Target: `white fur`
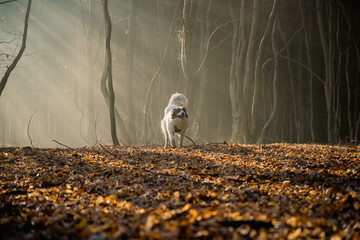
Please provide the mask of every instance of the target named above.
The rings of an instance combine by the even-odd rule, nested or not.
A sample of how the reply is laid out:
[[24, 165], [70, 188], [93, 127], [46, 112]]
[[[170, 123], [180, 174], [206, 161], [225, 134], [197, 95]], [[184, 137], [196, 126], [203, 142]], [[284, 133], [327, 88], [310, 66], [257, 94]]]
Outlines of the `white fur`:
[[186, 97], [186, 96], [180, 93], [173, 93], [169, 101], [168, 106], [174, 105], [183, 106], [181, 107], [186, 107], [188, 102], [187, 98]]
[[[164, 148], [168, 147], [169, 142], [172, 147], [176, 147], [175, 140], [175, 133], [180, 134], [179, 145], [181, 148], [182, 146], [184, 136], [189, 124], [189, 122], [186, 111], [182, 109], [180, 111], [177, 115], [180, 117], [173, 118], [172, 117], [173, 110], [177, 109], [175, 108], [186, 108], [188, 100], [183, 94], [179, 93], [174, 93], [171, 97], [167, 106], [164, 111], [164, 117], [161, 122], [161, 126], [165, 141]], [[180, 129], [180, 132], [176, 132], [176, 129]], [[181, 118], [180, 116], [185, 116]]]

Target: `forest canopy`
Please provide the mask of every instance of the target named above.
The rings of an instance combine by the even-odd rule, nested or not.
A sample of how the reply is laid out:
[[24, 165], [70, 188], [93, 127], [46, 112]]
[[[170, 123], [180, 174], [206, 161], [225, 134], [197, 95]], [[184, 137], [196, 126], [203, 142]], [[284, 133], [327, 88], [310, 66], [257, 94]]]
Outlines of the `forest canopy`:
[[[127, 1], [109, 1], [109, 15], [111, 22], [111, 52], [112, 80], [114, 92], [114, 115], [120, 144], [162, 144], [160, 121], [171, 93], [182, 92], [189, 98], [188, 110], [191, 122], [187, 134], [197, 142], [217, 142], [230, 141], [242, 143], [297, 142], [319, 142], [328, 143], [351, 142], [358, 143], [360, 139], [360, 98], [359, 5], [357, 1], [253, 0], [131, 0]], [[50, 147], [59, 146], [54, 140], [73, 147], [113, 143], [110, 128], [109, 110], [101, 83], [105, 60], [105, 33], [106, 25], [101, 1], [77, 0], [51, 1], [33, 1], [29, 21], [26, 50], [11, 76], [0, 98], [0, 146], [23, 146]], [[21, 45], [27, 0], [17, 0], [0, 3], [0, 77], [4, 74], [14, 59]]]

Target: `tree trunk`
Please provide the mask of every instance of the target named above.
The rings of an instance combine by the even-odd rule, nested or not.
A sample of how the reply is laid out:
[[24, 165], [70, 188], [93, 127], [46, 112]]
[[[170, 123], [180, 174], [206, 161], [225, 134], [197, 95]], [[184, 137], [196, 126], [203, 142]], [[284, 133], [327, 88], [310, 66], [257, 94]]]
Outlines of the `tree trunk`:
[[107, 78], [108, 83], [109, 101], [110, 125], [111, 123], [111, 134], [112, 140], [114, 145], [119, 145], [119, 142], [117, 137], [115, 117], [115, 98], [112, 80], [112, 59], [110, 41], [111, 43], [111, 32], [112, 30], [111, 21], [108, 10], [108, 0], [102, 0], [102, 2], [105, 24], [105, 63], [102, 77], [102, 81]]
[[[281, 92], [280, 89], [279, 78], [278, 74], [279, 66], [279, 62], [278, 58], [274, 58], [274, 70], [273, 81], [272, 85], [273, 89], [272, 94], [273, 92], [273, 106], [272, 111], [270, 116], [264, 125], [261, 131], [260, 136], [258, 140], [258, 144], [266, 140], [265, 139], [266, 135], [269, 130], [272, 123], [275, 119], [279, 111], [280, 103], [280, 96], [279, 92]], [[276, 39], [276, 30], [277, 26], [276, 22], [279, 20], [275, 19], [274, 18], [274, 23], [272, 27], [272, 46], [275, 57], [278, 53], [278, 39]]]
[[[295, 130], [296, 128], [296, 137], [298, 143], [300, 141], [299, 136], [299, 131], [298, 116], [297, 111], [299, 107], [297, 104], [296, 97], [299, 93], [298, 94], [299, 89], [295, 89], [295, 85], [294, 74], [292, 70], [291, 63], [288, 59], [287, 64], [289, 75], [289, 79], [291, 91], [292, 99], [291, 98], [293, 115]], [[291, 57], [289, 48], [286, 48], [286, 50], [287, 58], [290, 59]], [[284, 43], [286, 40], [287, 39], [284, 39]]]
[[128, 22], [127, 36], [128, 36], [127, 42], [126, 57], [126, 73], [127, 79], [126, 90], [127, 96], [126, 98], [128, 102], [127, 106], [128, 120], [128, 131], [134, 140], [136, 135], [135, 126], [135, 116], [133, 98], [132, 94], [133, 94], [132, 88], [133, 76], [132, 78], [133, 70], [133, 63], [135, 46], [136, 32], [136, 20], [137, 4], [137, 0], [130, 0], [130, 12]]
[[[230, 70], [229, 78], [230, 80], [229, 89], [230, 97], [232, 112], [232, 141], [236, 141], [239, 140], [240, 132], [240, 121], [241, 123], [240, 116], [241, 118], [239, 106], [237, 98], [237, 86], [238, 84], [236, 75], [238, 66], [239, 51], [240, 39], [239, 35], [240, 27], [240, 22], [236, 20], [237, 16], [235, 12], [233, 7], [230, 1], [229, 9], [231, 17], [233, 20], [233, 29], [232, 48], [232, 52]], [[246, 1], [242, 1], [243, 4]]]
[[[86, 64], [85, 69], [87, 73], [87, 80], [85, 84], [87, 84], [86, 99], [87, 104], [85, 113], [86, 119], [85, 125], [86, 135], [83, 139], [90, 145], [93, 145], [97, 143], [95, 125], [96, 127], [95, 112], [95, 101], [94, 94], [95, 96], [94, 86], [96, 86], [96, 79], [94, 76], [94, 71], [95, 57], [93, 53], [94, 48], [93, 39], [94, 41], [95, 19], [95, 1], [89, 1], [87, 8], [84, 8], [83, 0], [80, 0], [80, 4], [82, 21], [82, 25], [84, 33], [86, 40], [86, 46], [85, 50], [86, 54]], [[83, 44], [83, 39], [77, 41], [80, 48]], [[82, 60], [79, 59], [77, 63], [83, 66]], [[80, 55], [76, 56], [79, 58]]]
[[[295, 80], [294, 73], [290, 59], [291, 57], [290, 47], [286, 47], [287, 67], [289, 76], [289, 80], [291, 92], [291, 100], [289, 99], [292, 104], [291, 109], [293, 113], [293, 123], [289, 121], [289, 125], [290, 132], [288, 137], [292, 141], [298, 142], [298, 143], [302, 141], [303, 119], [304, 118], [300, 119], [303, 108], [301, 98], [302, 100], [302, 88], [301, 84], [302, 78], [301, 74], [303, 69], [298, 70], [299, 74], [298, 81]], [[287, 41], [285, 31], [284, 33], [279, 25], [280, 35], [285, 45], [290, 42]], [[302, 60], [302, 47], [301, 43], [298, 43], [298, 54], [297, 58]], [[292, 130], [294, 126], [295, 131]], [[300, 87], [296, 86], [300, 84]], [[292, 119], [289, 116], [289, 120]]]
[[[212, 8], [212, 0], [198, 0], [199, 8], [200, 39], [199, 40], [199, 54], [200, 58], [199, 67], [195, 74], [195, 76], [198, 81], [198, 93], [197, 99], [198, 105], [196, 110], [193, 115], [193, 120], [200, 123], [200, 132], [201, 136], [209, 127], [208, 126], [209, 122], [206, 118], [206, 113], [203, 112], [206, 111], [206, 106], [205, 106], [207, 94], [207, 90], [206, 88], [208, 80], [207, 67], [206, 61], [201, 61], [201, 59], [206, 59], [208, 52], [207, 50], [210, 39], [210, 31], [211, 19], [210, 12]], [[209, 138], [213, 137], [208, 132], [207, 134]]]
[[92, 127], [95, 126], [95, 101], [94, 94], [95, 96], [94, 90], [95, 82], [94, 71], [93, 67], [95, 63], [94, 58], [92, 51], [93, 47], [93, 36], [95, 25], [94, 27], [95, 17], [95, 1], [90, 1], [89, 6], [89, 28], [86, 37], [87, 40], [86, 49], [88, 69], [88, 93], [87, 91], [88, 97], [88, 104], [87, 108], [88, 108], [87, 114], [88, 120], [88, 125], [87, 138], [91, 143], [95, 143], [97, 141], [96, 136], [96, 129]]
[[17, 55], [10, 66], [6, 69], [5, 73], [1, 80], [0, 85], [0, 96], [1, 96], [4, 89], [12, 71], [14, 70], [17, 64], [21, 58], [24, 52], [25, 51], [27, 38], [28, 24], [30, 13], [31, 8], [32, 0], [28, 0], [27, 8], [25, 16], [24, 25], [24, 29], [23, 33], [22, 44], [20, 49]]
[[278, 6], [278, 0], [274, 0], [271, 12], [267, 20], [267, 25], [264, 33], [261, 39], [258, 50], [256, 58], [255, 68], [254, 83], [254, 88], [251, 107], [252, 105], [251, 112], [252, 126], [251, 133], [253, 140], [256, 141], [258, 137], [257, 129], [261, 126], [260, 112], [260, 108], [261, 82], [261, 67], [263, 60], [263, 56], [266, 44], [271, 31], [274, 27], [275, 18], [277, 14]]
[[306, 16], [303, 8], [303, 4], [304, 0], [299, 0], [299, 4], [301, 13], [303, 28], [304, 26], [304, 35], [306, 54], [308, 65], [309, 71], [310, 69], [309, 78], [309, 93], [310, 113], [310, 124], [311, 142], [315, 142], [316, 139], [314, 127], [314, 111], [313, 90], [313, 80], [311, 50], [311, 45], [310, 47], [312, 29], [312, 25], [310, 21], [306, 21]]
[[[245, 65], [244, 70], [245, 73], [243, 77], [244, 78], [243, 89], [237, 89], [241, 92], [238, 92], [238, 97], [240, 97], [239, 101], [243, 101], [244, 110], [246, 118], [246, 122], [248, 123], [248, 127], [247, 131], [249, 132], [253, 129], [252, 125], [254, 124], [251, 120], [251, 112], [252, 98], [254, 93], [253, 89], [254, 85], [254, 78], [256, 55], [256, 51], [257, 49], [259, 36], [258, 36], [260, 25], [260, 12], [261, 5], [259, 0], [254, 0], [253, 3], [253, 9], [252, 7], [253, 13], [251, 23], [250, 33], [248, 39], [248, 43], [246, 53], [245, 61], [243, 64]], [[247, 141], [254, 142], [254, 136], [247, 136]]]
[[[334, 88], [335, 86], [333, 98], [334, 124], [334, 137], [336, 142], [340, 141], [339, 140], [341, 119], [340, 118], [340, 111], [341, 113], [340, 104], [340, 85], [342, 77], [342, 73], [343, 69], [342, 70], [343, 60], [342, 62], [343, 55], [341, 47], [341, 43], [343, 40], [340, 34], [341, 29], [340, 28], [340, 15], [339, 17], [340, 12], [338, 8], [337, 11], [338, 9], [336, 16], [336, 24], [335, 28], [336, 32], [336, 37], [337, 59], [337, 65], [336, 78], [334, 78]], [[333, 61], [336, 60], [334, 56]]]
[[180, 59], [182, 71], [184, 78], [184, 84], [185, 88], [184, 92], [188, 99], [188, 101], [194, 103], [188, 106], [188, 112], [195, 112], [194, 109], [198, 106], [195, 104], [194, 97], [195, 97], [194, 90], [196, 88], [195, 83], [195, 67], [197, 58], [197, 54], [194, 54], [195, 49], [194, 45], [197, 36], [192, 31], [194, 27], [198, 13], [196, 3], [193, 2], [193, 0], [182, 0], [181, 10], [182, 22], [182, 28], [180, 34]]
[[232, 141], [239, 141], [245, 143], [250, 140], [250, 132], [248, 124], [248, 116], [247, 112], [248, 108], [245, 108], [244, 101], [244, 80], [246, 65], [246, 55], [248, 48], [248, 35], [246, 25], [247, 25], [246, 12], [246, 2], [245, 0], [241, 2], [239, 13], [235, 13], [235, 8], [231, 3], [229, 6], [230, 13], [233, 24], [233, 33], [234, 31], [232, 42], [232, 55], [230, 73], [230, 83], [229, 88], [232, 110]]
[[[331, 34], [332, 25], [330, 21], [327, 22], [328, 26], [328, 38], [326, 38], [326, 34], [325, 30], [324, 21], [325, 21], [323, 16], [321, 2], [320, 0], [316, 0], [317, 18], [320, 37], [323, 53], [325, 73], [325, 78], [324, 87], [326, 104], [327, 114], [327, 126], [328, 142], [332, 144], [335, 140], [334, 131], [334, 121], [333, 104], [334, 82], [333, 74], [332, 70], [334, 69], [332, 60], [333, 56], [333, 44], [330, 36]], [[329, 13], [328, 20], [331, 20], [332, 16], [332, 12], [331, 3], [329, 3]], [[327, 2], [324, 3], [327, 4]]]
[[360, 122], [359, 103], [359, 95], [360, 85], [359, 81], [360, 63], [360, 53], [359, 49], [357, 45], [355, 45], [357, 61], [356, 60], [358, 69], [356, 76], [357, 81], [355, 81], [355, 86], [354, 97], [355, 95], [354, 104], [354, 112], [353, 117], [354, 115], [354, 119], [353, 121], [355, 125], [354, 134], [354, 139], [355, 144], [357, 144], [359, 139], [358, 136], [358, 131], [360, 127]]

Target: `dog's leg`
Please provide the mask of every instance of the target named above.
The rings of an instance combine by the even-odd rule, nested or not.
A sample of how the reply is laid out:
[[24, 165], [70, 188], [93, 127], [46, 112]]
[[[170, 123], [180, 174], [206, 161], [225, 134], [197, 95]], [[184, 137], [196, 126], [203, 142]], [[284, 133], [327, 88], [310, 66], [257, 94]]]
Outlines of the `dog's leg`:
[[168, 133], [166, 125], [165, 116], [164, 118], [161, 122], [161, 126], [162, 132], [164, 136], [165, 143], [164, 144], [164, 148], [167, 148], [168, 146]]
[[166, 123], [166, 132], [168, 135], [167, 134], [169, 144], [173, 147], [176, 147], [175, 140], [175, 136], [174, 136], [175, 134], [173, 129], [174, 127], [172, 123], [168, 123], [167, 125]]
[[168, 133], [166, 130], [164, 134], [165, 140], [164, 148], [167, 148], [168, 146], [169, 138]]
[[175, 148], [176, 148], [175, 137], [175, 136], [170, 130], [169, 133], [169, 137], [171, 142], [171, 146]]
[[183, 140], [184, 138], [184, 134], [180, 134], [179, 143], [179, 147], [182, 148]]

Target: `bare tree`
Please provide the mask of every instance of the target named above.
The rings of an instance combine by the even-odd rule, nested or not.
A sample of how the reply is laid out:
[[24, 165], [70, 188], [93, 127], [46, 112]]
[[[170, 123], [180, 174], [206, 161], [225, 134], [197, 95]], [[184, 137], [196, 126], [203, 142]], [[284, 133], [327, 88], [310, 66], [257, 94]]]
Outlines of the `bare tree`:
[[[278, 58], [275, 58], [274, 68], [274, 72], [272, 85], [273, 91], [272, 89], [273, 99], [273, 105], [271, 113], [269, 117], [261, 130], [260, 137], [259, 135], [258, 142], [260, 143], [264, 141], [264, 138], [269, 130], [272, 123], [276, 118], [278, 114], [280, 106], [280, 86], [278, 72], [279, 74], [279, 62]], [[278, 29], [277, 22], [278, 22], [276, 18], [272, 19], [273, 23], [271, 29], [272, 27], [272, 32], [271, 36], [272, 40], [272, 48], [275, 56], [277, 54], [279, 50], [277, 45], [278, 45], [279, 40], [276, 38], [277, 34], [277, 27]]]
[[336, 142], [336, 137], [334, 131], [335, 114], [334, 113], [333, 106], [335, 86], [334, 83], [334, 63], [333, 59], [334, 55], [334, 43], [331, 38], [332, 36], [332, 25], [331, 20], [333, 16], [333, 12], [332, 3], [329, 3], [328, 7], [329, 6], [327, 19], [324, 18], [323, 8], [323, 4], [328, 4], [328, 2], [321, 3], [321, 0], [316, 0], [316, 4], [318, 25], [320, 36], [321, 44], [323, 51], [324, 65], [325, 79], [324, 86], [327, 114], [327, 126], [328, 142]]
[[230, 13], [233, 25], [232, 54], [230, 72], [230, 95], [232, 110], [232, 140], [235, 141], [247, 142], [250, 137], [250, 132], [249, 130], [243, 92], [244, 82], [243, 74], [245, 70], [245, 64], [246, 54], [248, 47], [247, 31], [246, 16], [246, 1], [241, 1], [241, 4], [238, 15], [235, 11], [233, 4], [229, 4]]
[[[189, 102], [193, 102], [194, 96], [194, 88], [196, 80], [195, 77], [195, 72], [196, 58], [193, 53], [194, 46], [196, 43], [196, 37], [193, 33], [194, 27], [196, 23], [197, 12], [197, 4], [192, 0], [181, 0], [181, 6], [182, 28], [180, 32], [179, 38], [180, 42], [180, 60], [182, 71], [184, 78], [185, 91], [184, 92], [188, 98]], [[190, 107], [189, 113], [193, 111], [195, 104]]]
[[[4, 75], [1, 80], [0, 85], [0, 96], [1, 96], [4, 89], [12, 71], [14, 70], [17, 64], [21, 58], [24, 52], [25, 51], [27, 38], [28, 24], [29, 19], [32, 0], [28, 0], [27, 10], [26, 11], [24, 23], [24, 27], [22, 43], [21, 47], [17, 55], [10, 66], [9, 65]], [[2, 2], [5, 3], [7, 2]]]
[[305, 12], [303, 8], [304, 0], [299, 0], [299, 5], [300, 7], [302, 24], [304, 28], [304, 38], [306, 53], [306, 57], [308, 65], [310, 70], [309, 79], [309, 88], [310, 120], [310, 127], [309, 125], [311, 136], [311, 141], [315, 143], [316, 136], [315, 138], [314, 119], [314, 110], [313, 89], [313, 83], [312, 64], [311, 51], [311, 47], [310, 40], [311, 42], [312, 25], [310, 20], [309, 22], [309, 18], [312, 16], [309, 14], [305, 14]]
[[[278, 0], [274, 0], [271, 12], [269, 16], [267, 21], [267, 25], [264, 33], [261, 39], [257, 53], [255, 66], [254, 85], [254, 89], [252, 101], [251, 116], [252, 122], [252, 126], [251, 133], [254, 142], [258, 138], [258, 134], [256, 129], [258, 129], [261, 123], [259, 110], [259, 106], [261, 90], [260, 83], [261, 85], [261, 67], [263, 60], [263, 56], [266, 45], [271, 32], [271, 30], [275, 31], [275, 17], [277, 16], [278, 6]], [[278, 107], [278, 102], [277, 91], [274, 91], [274, 107], [270, 117], [265, 124], [261, 132], [259, 139], [262, 139], [266, 130], [269, 126], [269, 125], [273, 120], [277, 111]], [[274, 86], [276, 86], [275, 82], [277, 82], [277, 63], [275, 63], [274, 70], [276, 77], [274, 75]], [[277, 47], [273, 36], [272, 38], [273, 50], [276, 56], [277, 51]]]
[[101, 81], [103, 84], [107, 78], [108, 86], [108, 90], [104, 89], [104, 84], [102, 86], [103, 94], [105, 90], [109, 92], [109, 97], [107, 101], [109, 108], [112, 140], [114, 145], [119, 145], [119, 141], [118, 141], [116, 129], [115, 110], [115, 96], [113, 87], [112, 76], [112, 59], [110, 43], [111, 43], [111, 34], [112, 28], [111, 21], [108, 9], [108, 0], [102, 0], [102, 4], [105, 23], [105, 62], [103, 72], [101, 77]]
[[94, 67], [95, 61], [98, 56], [94, 52], [94, 41], [95, 37], [94, 36], [96, 21], [96, 16], [95, 9], [96, 11], [95, 1], [90, 0], [87, 8], [84, 7], [83, 0], [80, 0], [81, 13], [84, 35], [85, 33], [86, 45], [86, 58], [87, 80], [87, 108], [86, 106], [87, 124], [88, 128], [86, 134], [86, 139], [84, 138], [89, 144], [93, 144], [97, 141], [96, 138], [96, 133], [93, 127], [95, 123], [95, 100], [94, 96], [95, 92], [94, 89], [96, 78], [94, 72]]
[[133, 138], [134, 138], [136, 134], [135, 129], [135, 116], [134, 109], [132, 85], [133, 85], [133, 63], [135, 47], [136, 34], [136, 30], [137, 0], [129, 0], [130, 6], [130, 11], [128, 21], [127, 36], [126, 59], [126, 84], [127, 94], [126, 98], [128, 102], [127, 106], [128, 122], [128, 131]]

